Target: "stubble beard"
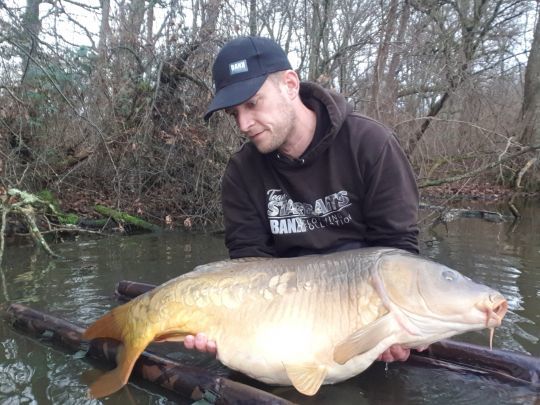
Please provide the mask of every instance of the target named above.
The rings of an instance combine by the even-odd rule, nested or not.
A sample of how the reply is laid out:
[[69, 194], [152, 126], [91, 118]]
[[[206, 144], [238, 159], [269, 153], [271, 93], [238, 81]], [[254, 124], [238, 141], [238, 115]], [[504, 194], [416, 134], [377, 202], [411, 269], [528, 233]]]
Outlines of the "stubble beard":
[[295, 115], [292, 107], [284, 103], [276, 115], [280, 118], [279, 119], [271, 130], [267, 128], [269, 140], [266, 144], [258, 143], [260, 144], [254, 143], [258, 151], [263, 154], [266, 154], [274, 152], [278, 150], [286, 144], [292, 137], [295, 131]]

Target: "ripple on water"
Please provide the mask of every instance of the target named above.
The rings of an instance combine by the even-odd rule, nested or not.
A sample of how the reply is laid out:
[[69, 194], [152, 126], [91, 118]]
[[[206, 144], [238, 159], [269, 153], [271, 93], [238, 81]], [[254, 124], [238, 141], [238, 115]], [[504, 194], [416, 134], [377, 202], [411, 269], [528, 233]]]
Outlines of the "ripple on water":
[[439, 368], [407, 367], [399, 366], [399, 383], [406, 391], [407, 403], [414, 404], [448, 404], [457, 405], [506, 404], [537, 405], [538, 393], [524, 385], [519, 385], [505, 382], [486, 375], [474, 374], [470, 372], [452, 371]]
[[31, 383], [35, 372], [34, 367], [28, 363], [25, 357], [21, 351], [16, 340], [12, 338], [7, 338], [0, 343], [3, 350], [0, 353], [0, 403], [5, 404], [36, 403], [32, 393]]
[[67, 363], [54, 367], [48, 366], [47, 376], [48, 384], [46, 388], [46, 396], [52, 403], [87, 404], [97, 404], [101, 402], [97, 400], [91, 400], [87, 398], [87, 394], [88, 386], [80, 380], [79, 376], [82, 370], [81, 364], [76, 365], [72, 363]]

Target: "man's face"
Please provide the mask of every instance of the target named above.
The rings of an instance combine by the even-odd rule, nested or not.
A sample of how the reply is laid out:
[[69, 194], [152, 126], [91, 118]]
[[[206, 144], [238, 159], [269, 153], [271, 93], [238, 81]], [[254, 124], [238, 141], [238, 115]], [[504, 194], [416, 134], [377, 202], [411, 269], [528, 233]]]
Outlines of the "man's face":
[[256, 94], [252, 98], [241, 104], [224, 110], [234, 117], [241, 132], [247, 136], [250, 141], [254, 144], [260, 153], [266, 154], [278, 150], [290, 141], [294, 133], [295, 115], [291, 101], [287, 96], [287, 87], [281, 83], [279, 77], [267, 79]]

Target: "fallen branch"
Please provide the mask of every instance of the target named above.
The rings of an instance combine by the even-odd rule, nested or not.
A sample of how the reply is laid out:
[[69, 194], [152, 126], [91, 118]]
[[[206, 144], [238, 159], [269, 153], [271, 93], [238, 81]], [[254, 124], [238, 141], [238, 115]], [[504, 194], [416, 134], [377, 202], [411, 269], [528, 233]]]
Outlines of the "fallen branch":
[[442, 179], [432, 180], [426, 180], [418, 183], [418, 188], [423, 188], [440, 185], [474, 177], [484, 172], [497, 166], [506, 161], [511, 160], [526, 153], [538, 150], [540, 150], [540, 145], [533, 145], [531, 146], [525, 147], [514, 153], [504, 156], [493, 162], [482, 166], [476, 169], [469, 172], [463, 174]]
[[18, 223], [23, 224], [29, 233], [17, 233], [18, 235], [29, 236], [34, 242], [51, 256], [57, 258], [62, 258], [52, 250], [44, 237], [45, 234], [52, 233], [56, 234], [65, 233], [85, 233], [103, 235], [103, 233], [96, 231], [86, 230], [75, 224], [82, 222], [76, 214], [67, 214], [61, 211], [56, 201], [50, 192], [44, 191], [37, 194], [30, 193], [26, 191], [13, 188], [6, 190], [0, 187], [0, 265], [4, 254], [6, 229], [7, 222], [14, 219]]
[[[457, 370], [480, 374], [488, 374], [502, 380], [524, 383], [540, 390], [540, 358], [535, 357], [515, 352], [487, 348], [483, 346], [449, 340], [443, 340], [429, 346], [425, 352], [417, 352], [413, 351], [407, 363], [442, 367], [452, 370]], [[120, 299], [128, 300], [147, 292], [156, 287], [155, 285], [125, 280], [121, 280], [117, 285], [115, 292]]]
[[440, 212], [439, 214], [429, 227], [431, 228], [440, 223], [446, 224], [459, 218], [475, 218], [497, 223], [512, 220], [516, 218], [507, 216], [495, 211], [450, 208], [443, 206], [437, 206], [424, 203], [420, 203], [420, 209], [429, 209]]
[[50, 256], [57, 258], [62, 258], [61, 256], [53, 252], [43, 237], [42, 233], [39, 229], [36, 223], [35, 218], [35, 211], [32, 206], [28, 205], [28, 206], [18, 208], [16, 212], [20, 213], [24, 217], [26, 225], [28, 226], [29, 232], [30, 235], [37, 245], [42, 247]]
[[7, 190], [7, 194], [1, 195], [0, 207], [1, 215], [1, 222], [0, 227], [2, 235], [0, 243], [1, 247], [0, 252], [0, 258], [3, 253], [4, 245], [4, 235], [6, 223], [8, 216], [13, 213], [19, 215], [23, 220], [29, 231], [31, 237], [37, 245], [42, 247], [47, 253], [53, 257], [59, 258], [62, 257], [53, 252], [43, 237], [36, 223], [36, 210], [48, 211], [56, 215], [57, 212], [53, 205], [45, 201], [30, 193], [12, 188]]
[[[173, 360], [158, 355], [150, 351], [145, 351], [140, 355], [131, 374], [186, 397], [196, 401], [211, 398], [213, 404], [236, 404], [241, 403], [291, 405], [289, 401], [253, 387], [222, 377], [214, 375], [203, 369], [185, 366]], [[96, 339], [88, 343], [82, 339], [83, 327], [72, 323], [59, 317], [36, 310], [20, 304], [11, 304], [7, 310], [8, 319], [16, 328], [43, 338], [49, 338], [52, 342], [76, 351], [88, 348], [87, 355], [92, 358], [114, 363], [119, 343], [109, 339]]]
[[519, 172], [516, 178], [515, 184], [515, 188], [518, 189], [522, 187], [521, 185], [522, 179], [524, 175], [528, 170], [531, 167], [535, 164], [538, 159], [538, 157], [534, 157], [534, 158], [528, 160], [527, 162]]
[[150, 223], [140, 218], [105, 206], [97, 205], [94, 209], [99, 213], [113, 219], [118, 223], [123, 224], [128, 224], [133, 226], [139, 228], [155, 232], [161, 231], [161, 228], [158, 226]]

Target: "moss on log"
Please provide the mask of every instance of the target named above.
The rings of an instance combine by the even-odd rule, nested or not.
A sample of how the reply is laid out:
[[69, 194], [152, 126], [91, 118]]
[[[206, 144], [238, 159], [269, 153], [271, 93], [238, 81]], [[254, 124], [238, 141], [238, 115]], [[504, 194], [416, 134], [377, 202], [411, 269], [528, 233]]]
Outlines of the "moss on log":
[[79, 221], [79, 217], [75, 214], [71, 213], [66, 213], [61, 210], [59, 202], [57, 198], [53, 194], [50, 190], [45, 189], [37, 193], [36, 195], [42, 202], [47, 203], [52, 212], [56, 217], [59, 223], [65, 225], [77, 225]]
[[135, 227], [153, 232], [161, 231], [160, 227], [135, 216], [107, 207], [100, 205], [95, 205], [95, 211], [105, 216], [109, 217], [113, 219], [117, 222], [121, 224], [128, 224]]

